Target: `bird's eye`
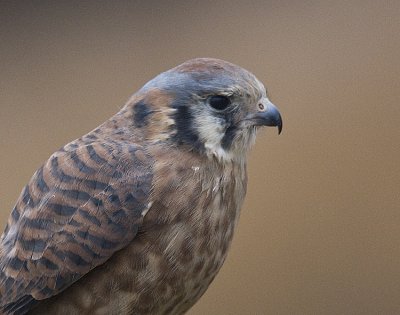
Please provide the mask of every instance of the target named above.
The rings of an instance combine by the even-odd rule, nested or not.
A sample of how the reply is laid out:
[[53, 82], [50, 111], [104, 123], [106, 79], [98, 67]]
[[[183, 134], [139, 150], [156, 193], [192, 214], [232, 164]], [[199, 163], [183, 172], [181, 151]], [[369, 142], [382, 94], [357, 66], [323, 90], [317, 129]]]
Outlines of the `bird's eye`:
[[230, 104], [231, 102], [229, 98], [225, 96], [219, 95], [213, 95], [215, 96], [211, 96], [209, 100], [209, 105], [213, 108], [217, 110], [223, 110], [227, 108]]

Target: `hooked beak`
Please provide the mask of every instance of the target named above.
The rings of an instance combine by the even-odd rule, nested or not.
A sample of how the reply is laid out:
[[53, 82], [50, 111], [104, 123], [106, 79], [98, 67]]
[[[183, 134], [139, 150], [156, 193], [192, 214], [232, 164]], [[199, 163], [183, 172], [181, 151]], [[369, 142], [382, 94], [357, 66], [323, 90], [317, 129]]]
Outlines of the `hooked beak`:
[[272, 126], [278, 128], [278, 134], [281, 134], [283, 124], [281, 116], [279, 111], [275, 105], [271, 103], [267, 98], [266, 100], [259, 104], [259, 108], [257, 113], [252, 113], [249, 118], [255, 126]]

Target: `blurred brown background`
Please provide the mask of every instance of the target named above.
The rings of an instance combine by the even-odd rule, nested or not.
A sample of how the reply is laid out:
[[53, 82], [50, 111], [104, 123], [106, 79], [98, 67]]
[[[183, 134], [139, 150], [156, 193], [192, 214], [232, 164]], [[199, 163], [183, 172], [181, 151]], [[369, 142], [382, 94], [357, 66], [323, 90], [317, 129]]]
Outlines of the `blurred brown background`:
[[206, 56], [225, 59], [251, 70], [267, 85], [273, 100], [279, 107], [284, 119], [284, 133], [278, 137], [275, 130], [267, 129], [260, 134], [249, 161], [249, 188], [240, 223], [227, 262], [211, 287], [189, 314], [400, 314], [400, 1], [280, 1], [243, 2], [203, 1], [162, 2], [152, 1], [65, 2], [59, 1], [1, 1], [0, 6], [0, 215], [2, 227], [22, 188], [39, 165], [60, 146], [92, 129], [117, 111], [133, 92], [158, 73], [193, 57]]

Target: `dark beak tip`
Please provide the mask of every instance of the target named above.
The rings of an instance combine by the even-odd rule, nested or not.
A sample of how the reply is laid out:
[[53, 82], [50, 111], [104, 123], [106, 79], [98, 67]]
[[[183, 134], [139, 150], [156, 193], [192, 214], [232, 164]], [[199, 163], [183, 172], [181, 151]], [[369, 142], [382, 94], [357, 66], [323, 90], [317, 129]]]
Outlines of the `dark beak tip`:
[[283, 125], [283, 123], [281, 115], [277, 107], [271, 103], [267, 109], [263, 114], [263, 116], [265, 120], [265, 125], [268, 126], [274, 126], [278, 128], [278, 135], [280, 135], [282, 131]]
[[279, 121], [277, 125], [278, 129], [278, 135], [280, 135], [282, 131], [283, 126], [283, 122], [281, 117], [279, 117]]
[[278, 129], [278, 135], [281, 134], [283, 127], [283, 123], [281, 115], [279, 111], [276, 107], [276, 106], [271, 103], [266, 109], [265, 111], [254, 114], [252, 114], [250, 119], [254, 121], [254, 125], [262, 126], [277, 127]]

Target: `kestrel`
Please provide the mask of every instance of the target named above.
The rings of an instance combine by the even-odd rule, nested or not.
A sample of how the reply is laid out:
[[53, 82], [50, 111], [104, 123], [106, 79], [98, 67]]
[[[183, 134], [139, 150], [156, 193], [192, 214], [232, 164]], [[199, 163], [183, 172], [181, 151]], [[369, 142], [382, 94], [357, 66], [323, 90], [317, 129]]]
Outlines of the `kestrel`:
[[281, 115], [268, 98], [263, 84], [251, 73], [233, 64], [218, 59], [200, 58], [188, 61], [157, 76], [142, 87], [119, 112], [94, 130], [58, 150], [38, 169], [22, 192], [12, 212], [0, 241], [0, 314], [183, 314], [200, 298], [214, 278], [225, 260], [246, 191], [247, 178], [246, 165], [247, 153], [260, 126], [277, 126], [280, 133], [282, 126]]

